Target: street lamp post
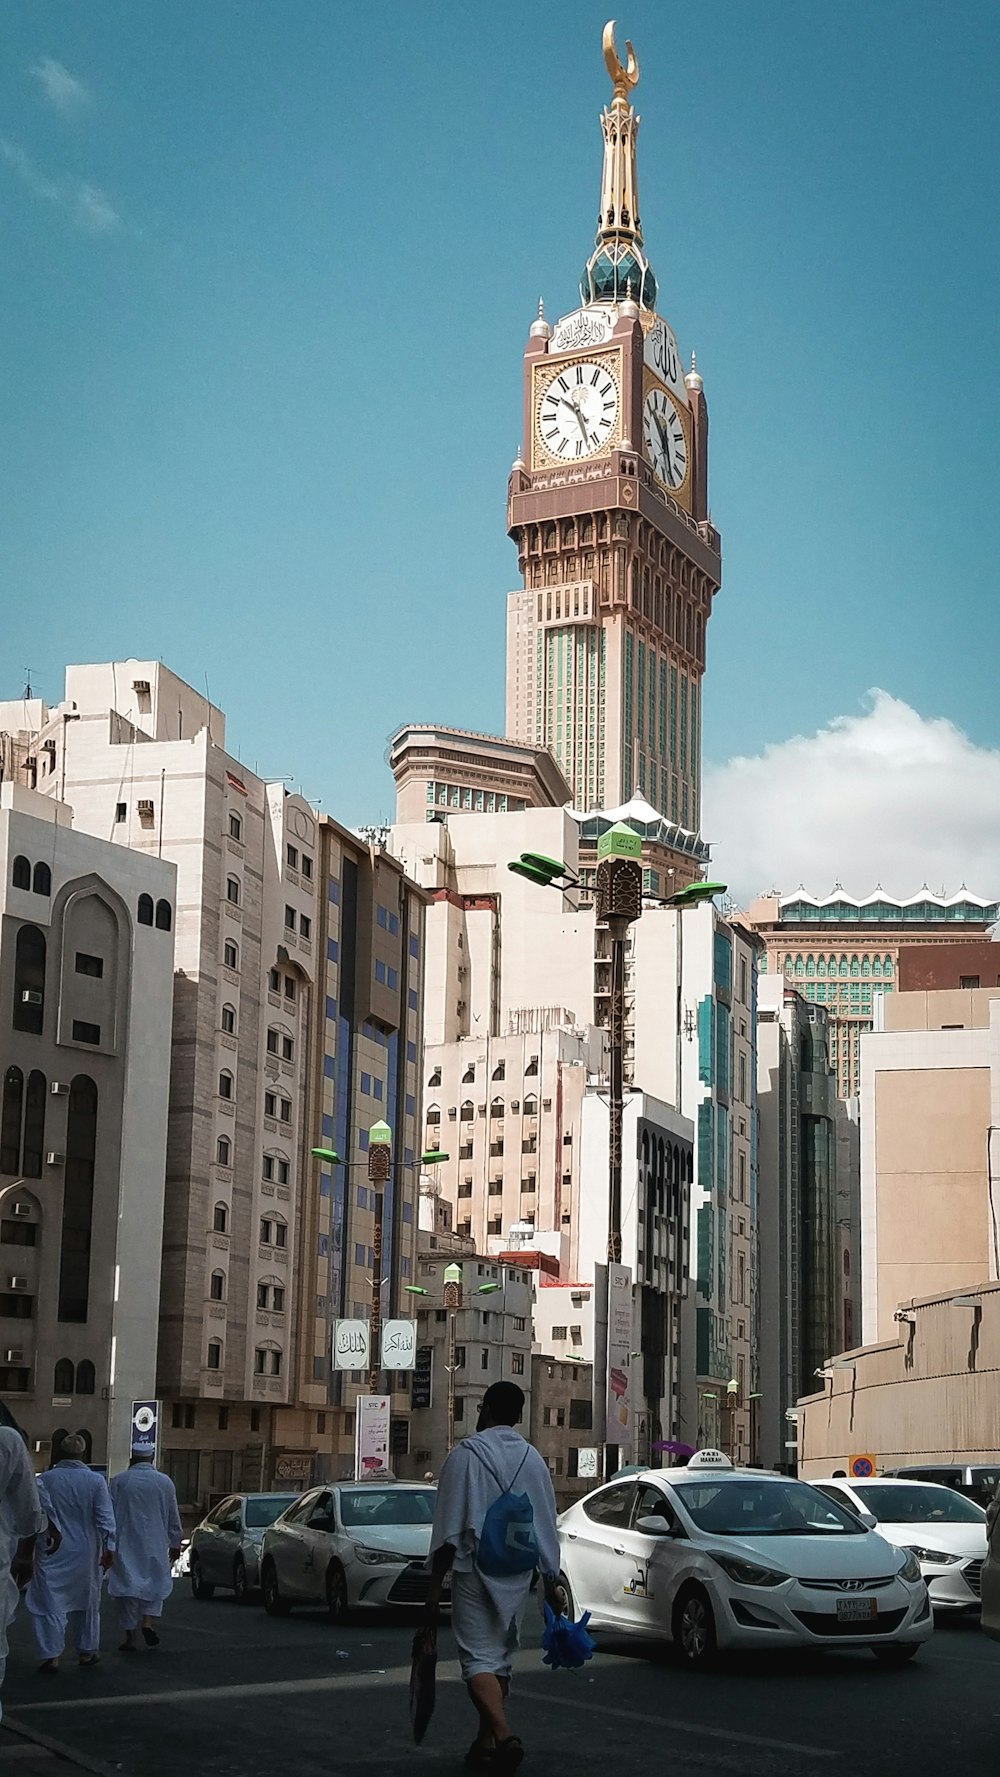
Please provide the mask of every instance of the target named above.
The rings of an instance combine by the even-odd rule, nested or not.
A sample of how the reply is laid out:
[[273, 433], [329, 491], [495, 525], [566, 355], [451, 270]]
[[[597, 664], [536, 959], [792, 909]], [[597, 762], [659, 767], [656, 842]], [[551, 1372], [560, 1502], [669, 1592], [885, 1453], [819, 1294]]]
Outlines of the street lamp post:
[[[446, 1368], [448, 1379], [447, 1402], [447, 1450], [449, 1454], [454, 1446], [456, 1387], [457, 1315], [462, 1305], [462, 1266], [455, 1261], [445, 1267], [443, 1274], [444, 1292], [442, 1301], [448, 1317], [447, 1362]], [[495, 1293], [504, 1287], [500, 1283], [490, 1282], [479, 1285], [475, 1293], [480, 1295]], [[409, 1285], [405, 1288], [409, 1294], [427, 1297], [428, 1292], [423, 1286]]]

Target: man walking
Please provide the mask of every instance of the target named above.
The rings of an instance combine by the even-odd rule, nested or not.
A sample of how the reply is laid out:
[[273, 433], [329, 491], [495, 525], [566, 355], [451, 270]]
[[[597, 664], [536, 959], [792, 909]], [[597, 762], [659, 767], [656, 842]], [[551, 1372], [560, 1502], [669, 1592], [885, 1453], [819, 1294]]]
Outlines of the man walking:
[[151, 1455], [133, 1455], [129, 1468], [116, 1475], [109, 1485], [116, 1523], [116, 1549], [108, 1584], [109, 1595], [115, 1598], [124, 1639], [119, 1652], [139, 1652], [140, 1635], [148, 1647], [156, 1647], [160, 1639], [154, 1623], [161, 1616], [163, 1603], [172, 1590], [171, 1565], [179, 1557], [182, 1531], [173, 1480], [154, 1468]]
[[565, 1607], [565, 1594], [557, 1583], [560, 1561], [553, 1488], [546, 1463], [517, 1429], [526, 1402], [522, 1390], [512, 1382], [497, 1382], [486, 1390], [475, 1434], [459, 1443], [448, 1457], [441, 1472], [432, 1535], [432, 1576], [427, 1612], [436, 1620], [446, 1574], [451, 1573], [451, 1618], [464, 1680], [479, 1718], [479, 1731], [465, 1758], [466, 1769], [504, 1777], [515, 1771], [524, 1756], [521, 1741], [511, 1734], [506, 1713], [513, 1653], [518, 1645], [519, 1626], [536, 1570], [543, 1575], [546, 1598], [557, 1612]]
[[38, 1481], [42, 1503], [63, 1534], [60, 1547], [37, 1558], [26, 1598], [41, 1659], [40, 1672], [54, 1676], [65, 1645], [67, 1624], [71, 1624], [80, 1667], [89, 1667], [98, 1663], [101, 1572], [111, 1566], [115, 1537], [115, 1522], [106, 1481], [83, 1462], [86, 1446], [83, 1438], [73, 1435], [63, 1440], [61, 1459]]
[[[33, 1570], [35, 1545], [38, 1536], [47, 1530], [47, 1520], [24, 1441], [19, 1431], [12, 1426], [0, 1425], [0, 1688], [3, 1683], [8, 1648], [7, 1632], [16, 1612], [21, 1587], [27, 1584]], [[50, 1542], [58, 1543], [58, 1534], [53, 1528], [49, 1530]]]

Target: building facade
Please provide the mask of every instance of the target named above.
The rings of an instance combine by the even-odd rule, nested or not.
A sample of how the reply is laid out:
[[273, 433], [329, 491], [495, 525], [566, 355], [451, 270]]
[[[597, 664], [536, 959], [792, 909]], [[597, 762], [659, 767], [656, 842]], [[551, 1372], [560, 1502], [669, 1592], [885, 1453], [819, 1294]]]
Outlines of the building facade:
[[42, 1466], [67, 1432], [82, 1432], [93, 1463], [118, 1469], [129, 1460], [132, 1402], [155, 1395], [174, 961], [178, 874], [171, 862], [135, 854], [75, 828], [67, 805], [7, 780], [0, 788], [0, 1393], [10, 1396]]
[[614, 94], [603, 115], [604, 153], [600, 226], [581, 284], [582, 304], [551, 327], [542, 315], [532, 326], [524, 358], [524, 445], [510, 473], [507, 528], [517, 547], [523, 586], [508, 598], [507, 734], [555, 754], [580, 810], [617, 807], [639, 792], [670, 822], [697, 831], [700, 817], [701, 693], [707, 626], [721, 574], [720, 539], [708, 516], [707, 454], [708, 418], [701, 376], [684, 366], [674, 331], [656, 310], [657, 284], [645, 255], [638, 208], [637, 117], [612, 42], [605, 45]]
[[962, 890], [951, 896], [931, 894], [926, 888], [908, 899], [895, 899], [879, 890], [861, 901], [837, 889], [821, 900], [799, 889], [794, 895], [764, 897], [752, 902], [748, 918], [765, 943], [766, 953], [761, 969], [784, 975], [806, 999], [825, 1006], [829, 1017], [830, 1053], [842, 1099], [860, 1094], [861, 1035], [873, 1028], [876, 998], [896, 992], [902, 955], [911, 945], [952, 947], [969, 941], [979, 947], [1000, 912], [1000, 906]]
[[[532, 1386], [531, 1273], [525, 1268], [474, 1255], [453, 1259], [421, 1247], [418, 1263], [419, 1286], [427, 1295], [413, 1298], [417, 1304], [418, 1363], [413, 1377], [414, 1391], [410, 1450], [400, 1470], [418, 1478], [428, 1471], [437, 1474], [452, 1443], [474, 1432], [483, 1395], [490, 1384], [502, 1380], [515, 1382], [525, 1393], [524, 1430], [530, 1426]], [[461, 1304], [455, 1311], [444, 1307], [444, 1271], [451, 1262], [461, 1268]], [[454, 1356], [453, 1393], [449, 1389], [449, 1370]], [[449, 1428], [449, 1404], [453, 1407], [453, 1423]], [[453, 1337], [449, 1316], [454, 1315]]]
[[443, 809], [485, 813], [514, 813], [528, 807], [562, 807], [571, 800], [571, 790], [550, 751], [504, 738], [437, 725], [408, 723], [397, 730], [389, 742], [388, 759], [396, 783], [397, 821], [436, 820]]

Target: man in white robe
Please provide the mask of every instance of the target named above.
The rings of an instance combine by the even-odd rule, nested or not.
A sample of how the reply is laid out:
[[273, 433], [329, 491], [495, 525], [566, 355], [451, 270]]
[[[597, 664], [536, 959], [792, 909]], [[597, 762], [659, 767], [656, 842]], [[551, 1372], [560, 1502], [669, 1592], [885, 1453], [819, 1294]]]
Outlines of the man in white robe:
[[465, 1758], [466, 1769], [508, 1777], [523, 1760], [523, 1745], [510, 1731], [505, 1708], [520, 1623], [534, 1579], [533, 1571], [499, 1575], [482, 1573], [476, 1559], [485, 1515], [507, 1488], [531, 1501], [535, 1543], [547, 1600], [557, 1612], [566, 1608], [565, 1593], [558, 1584], [560, 1561], [553, 1487], [546, 1462], [515, 1428], [522, 1417], [526, 1396], [513, 1382], [499, 1382], [486, 1389], [476, 1433], [456, 1446], [446, 1459], [439, 1481], [431, 1543], [432, 1577], [427, 1612], [436, 1621], [446, 1574], [451, 1573], [451, 1621], [460, 1656], [461, 1673], [479, 1717], [479, 1731]]
[[26, 1599], [41, 1660], [40, 1673], [55, 1674], [64, 1649], [68, 1624], [72, 1629], [80, 1666], [88, 1667], [97, 1663], [100, 1634], [100, 1593], [102, 1572], [110, 1568], [115, 1544], [115, 1522], [106, 1480], [81, 1461], [86, 1448], [83, 1438], [73, 1435], [62, 1442], [62, 1458], [38, 1482], [42, 1503], [63, 1534], [60, 1548], [37, 1557]]
[[108, 1582], [109, 1595], [115, 1598], [124, 1639], [119, 1652], [138, 1652], [140, 1634], [148, 1647], [158, 1646], [159, 1636], [154, 1624], [161, 1615], [164, 1601], [172, 1589], [171, 1567], [181, 1551], [182, 1529], [174, 1484], [168, 1476], [155, 1469], [150, 1458], [134, 1455], [130, 1467], [112, 1478], [110, 1491], [116, 1522], [116, 1551]]
[[[47, 1521], [24, 1440], [16, 1428], [3, 1425], [0, 1429], [0, 1688], [3, 1684], [8, 1649], [7, 1632], [16, 1612], [21, 1586], [26, 1584], [32, 1573], [36, 1540], [47, 1529]], [[50, 1541], [58, 1542], [58, 1533], [51, 1529]]]

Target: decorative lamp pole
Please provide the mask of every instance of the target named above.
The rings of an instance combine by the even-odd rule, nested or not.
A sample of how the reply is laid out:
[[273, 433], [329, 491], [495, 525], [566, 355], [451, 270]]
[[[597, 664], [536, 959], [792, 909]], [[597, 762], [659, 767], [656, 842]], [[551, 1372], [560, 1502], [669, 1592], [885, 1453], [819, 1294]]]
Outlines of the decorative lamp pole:
[[622, 1254], [621, 1206], [622, 1194], [622, 1139], [624, 1100], [623, 1063], [624, 1046], [625, 942], [628, 926], [640, 917], [642, 906], [641, 838], [632, 828], [617, 822], [602, 835], [598, 842], [598, 866], [596, 876], [596, 904], [598, 921], [607, 927], [610, 942], [611, 980], [609, 1031], [609, 1213], [607, 1254], [609, 1263], [620, 1264]]
[[456, 1340], [457, 1314], [462, 1304], [462, 1267], [456, 1263], [451, 1263], [445, 1269], [443, 1274], [445, 1307], [448, 1315], [448, 1361], [447, 1446], [449, 1453], [454, 1445], [455, 1412]]
[[389, 1181], [392, 1162], [391, 1155], [392, 1133], [388, 1124], [381, 1121], [373, 1125], [369, 1131], [368, 1170], [369, 1181], [374, 1187], [374, 1216], [371, 1311], [370, 1316], [369, 1393], [378, 1394], [381, 1362], [380, 1346], [381, 1332], [382, 1245], [383, 1239], [383, 1192], [381, 1188]]

